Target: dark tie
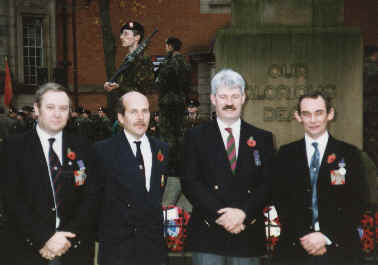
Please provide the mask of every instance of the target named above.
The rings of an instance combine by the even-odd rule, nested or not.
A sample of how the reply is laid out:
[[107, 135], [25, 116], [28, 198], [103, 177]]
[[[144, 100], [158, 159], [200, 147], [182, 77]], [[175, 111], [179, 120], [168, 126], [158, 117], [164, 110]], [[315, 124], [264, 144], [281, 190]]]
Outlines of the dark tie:
[[310, 169], [310, 173], [312, 189], [312, 204], [313, 216], [312, 220], [313, 222], [313, 226], [317, 221], [318, 223], [318, 208], [317, 187], [317, 183], [319, 170], [320, 162], [320, 154], [318, 148], [318, 144], [317, 142], [313, 142], [312, 144], [314, 148], [314, 152], [311, 160]]
[[50, 145], [48, 155], [49, 159], [49, 163], [51, 179], [52, 179], [55, 193], [55, 199], [56, 207], [57, 209], [62, 201], [62, 193], [61, 189], [62, 183], [62, 178], [60, 178], [61, 172], [61, 164], [59, 159], [57, 155], [53, 149], [53, 143], [54, 143], [56, 139], [54, 138], [49, 138], [48, 140]]
[[227, 140], [226, 150], [227, 152], [228, 158], [230, 165], [232, 173], [235, 174], [236, 167], [237, 161], [236, 156], [235, 139], [232, 133], [232, 128], [225, 128], [225, 129], [229, 134]]
[[134, 142], [136, 145], [137, 149], [136, 153], [136, 157], [138, 165], [139, 170], [140, 170], [144, 180], [144, 184], [145, 182], [145, 169], [144, 162], [140, 146], [141, 145], [141, 141], [134, 141]]

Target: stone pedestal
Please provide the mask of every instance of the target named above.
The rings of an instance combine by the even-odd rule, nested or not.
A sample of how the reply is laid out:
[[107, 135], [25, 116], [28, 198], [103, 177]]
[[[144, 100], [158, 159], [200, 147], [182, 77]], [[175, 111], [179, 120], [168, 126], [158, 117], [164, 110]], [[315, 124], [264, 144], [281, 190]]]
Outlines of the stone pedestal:
[[231, 27], [218, 31], [216, 43], [216, 55], [217, 69], [226, 68], [231, 68], [241, 73], [247, 81], [247, 91], [248, 99], [244, 111], [243, 118], [255, 125], [272, 131], [275, 135], [278, 146], [303, 137], [303, 128], [293, 118], [293, 113], [296, 108], [298, 97], [308, 90], [322, 90], [331, 96], [337, 113], [335, 122], [331, 123], [330, 132], [338, 138], [362, 147], [362, 62], [363, 54], [361, 33], [358, 29], [342, 27], [343, 1], [319, 0], [320, 1], [296, 0], [279, 1], [267, 0], [234, 0], [232, 8], [233, 23]]

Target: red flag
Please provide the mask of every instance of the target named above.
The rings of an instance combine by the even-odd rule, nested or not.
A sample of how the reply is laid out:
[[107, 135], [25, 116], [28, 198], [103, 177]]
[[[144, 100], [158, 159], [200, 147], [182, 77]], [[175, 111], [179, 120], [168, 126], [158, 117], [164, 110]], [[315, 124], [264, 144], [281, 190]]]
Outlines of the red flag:
[[5, 76], [4, 95], [4, 104], [9, 107], [13, 96], [13, 92], [12, 85], [11, 75], [9, 67], [7, 58], [5, 56]]

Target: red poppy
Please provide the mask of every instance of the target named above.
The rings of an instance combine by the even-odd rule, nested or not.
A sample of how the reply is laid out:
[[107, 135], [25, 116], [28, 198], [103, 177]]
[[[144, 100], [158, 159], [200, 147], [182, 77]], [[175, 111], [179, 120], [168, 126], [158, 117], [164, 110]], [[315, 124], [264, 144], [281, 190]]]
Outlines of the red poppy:
[[327, 163], [329, 164], [333, 163], [336, 159], [336, 155], [334, 154], [330, 154], [332, 155], [329, 155], [327, 159]]
[[69, 153], [68, 151], [67, 157], [71, 160], [75, 160], [76, 158], [76, 153], [72, 151], [70, 151]]
[[256, 142], [253, 137], [251, 137], [247, 140], [247, 144], [249, 147], [253, 147], [252, 148], [256, 146]]
[[164, 160], [164, 156], [160, 150], [159, 151], [157, 155], [157, 159], [161, 162]]

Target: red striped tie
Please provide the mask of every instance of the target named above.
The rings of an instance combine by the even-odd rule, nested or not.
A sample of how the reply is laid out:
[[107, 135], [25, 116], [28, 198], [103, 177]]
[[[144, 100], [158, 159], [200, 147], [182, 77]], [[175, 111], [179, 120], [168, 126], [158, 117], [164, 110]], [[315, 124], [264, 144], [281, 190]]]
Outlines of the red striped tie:
[[227, 139], [227, 145], [226, 149], [232, 173], [235, 174], [236, 166], [237, 163], [236, 156], [235, 139], [232, 133], [232, 128], [225, 128], [225, 129], [229, 134], [228, 138]]
[[58, 209], [62, 201], [62, 193], [61, 188], [63, 184], [64, 179], [61, 177], [62, 169], [60, 161], [57, 155], [53, 149], [53, 144], [55, 140], [55, 138], [49, 138], [48, 140], [50, 145], [48, 154], [49, 160], [49, 164], [51, 177], [53, 181], [54, 190], [56, 207]]

